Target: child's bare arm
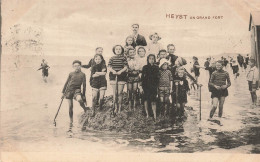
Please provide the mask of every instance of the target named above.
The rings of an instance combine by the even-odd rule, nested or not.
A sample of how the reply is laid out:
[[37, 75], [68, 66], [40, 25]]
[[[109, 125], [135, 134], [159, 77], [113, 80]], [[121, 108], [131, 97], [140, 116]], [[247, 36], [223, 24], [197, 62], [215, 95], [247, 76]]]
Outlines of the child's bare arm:
[[62, 93], [65, 93], [66, 90], [71, 77], [71, 75], [69, 75], [65, 83], [63, 88]]
[[83, 96], [85, 96], [86, 86], [86, 75], [84, 73], [83, 84]]

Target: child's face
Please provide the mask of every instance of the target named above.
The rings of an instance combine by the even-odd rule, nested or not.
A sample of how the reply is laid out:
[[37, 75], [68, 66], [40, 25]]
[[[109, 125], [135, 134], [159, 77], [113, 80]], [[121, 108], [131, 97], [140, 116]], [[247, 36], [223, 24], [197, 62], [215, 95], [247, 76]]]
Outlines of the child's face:
[[157, 36], [159, 35], [154, 34], [152, 37], [152, 41], [155, 42], [157, 42], [159, 37]]
[[165, 70], [168, 68], [168, 64], [166, 63], [165, 62], [162, 66], [162, 69]]
[[178, 74], [178, 75], [181, 79], [184, 75], [184, 71], [179, 71]]
[[255, 64], [253, 62], [249, 61], [249, 64], [252, 68]]
[[115, 47], [115, 53], [116, 55], [120, 55], [122, 52], [122, 50], [120, 46], [116, 46], [118, 47]]
[[166, 52], [161, 52], [160, 54], [160, 58], [166, 58], [167, 55]]
[[221, 70], [222, 68], [222, 64], [220, 63], [216, 63], [216, 68], [217, 70]]
[[193, 62], [196, 62], [196, 59], [193, 59]]
[[135, 50], [129, 50], [129, 56], [130, 58], [134, 58], [135, 56]]
[[100, 56], [95, 57], [95, 60], [94, 60], [96, 64], [100, 64], [102, 60]]
[[145, 57], [146, 52], [145, 51], [144, 49], [140, 49], [139, 48], [138, 53], [140, 57]]
[[168, 51], [170, 54], [174, 54], [175, 50], [175, 47], [174, 46], [170, 46], [168, 47]]
[[150, 56], [148, 60], [149, 63], [153, 65], [155, 61], [154, 57]]
[[73, 67], [76, 72], [80, 71], [81, 69], [81, 65], [79, 63], [75, 63], [74, 65], [73, 63]]
[[98, 54], [102, 55], [103, 51], [103, 49], [99, 48], [96, 50], [96, 54]]
[[128, 38], [126, 42], [127, 42], [128, 45], [132, 45], [133, 41], [133, 39], [132, 38]]

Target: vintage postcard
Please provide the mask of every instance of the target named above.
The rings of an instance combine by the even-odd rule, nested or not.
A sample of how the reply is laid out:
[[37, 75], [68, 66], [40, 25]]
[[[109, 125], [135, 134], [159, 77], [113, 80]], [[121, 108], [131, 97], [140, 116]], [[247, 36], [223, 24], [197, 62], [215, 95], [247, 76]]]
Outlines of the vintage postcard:
[[259, 161], [260, 145], [260, 76], [260, 0], [254, 0], [106, 0], [1, 0], [1, 59], [0, 162], [15, 161], [156, 161]]

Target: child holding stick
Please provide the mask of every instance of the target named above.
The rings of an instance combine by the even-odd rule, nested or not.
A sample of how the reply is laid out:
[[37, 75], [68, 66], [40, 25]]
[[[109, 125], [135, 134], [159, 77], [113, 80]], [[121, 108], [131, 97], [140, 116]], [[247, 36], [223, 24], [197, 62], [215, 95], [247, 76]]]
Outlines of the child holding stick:
[[[108, 70], [110, 71], [109, 75], [110, 83], [112, 86], [113, 87], [114, 101], [115, 103], [116, 97], [116, 91], [118, 94], [118, 108], [116, 105], [114, 112], [112, 113], [120, 113], [121, 111], [123, 95], [123, 90], [127, 80], [127, 75], [126, 71], [128, 67], [128, 64], [126, 58], [123, 54], [124, 54], [124, 48], [120, 45], [115, 45], [112, 50], [115, 56], [111, 57], [108, 64]], [[117, 76], [117, 80], [116, 78]]]

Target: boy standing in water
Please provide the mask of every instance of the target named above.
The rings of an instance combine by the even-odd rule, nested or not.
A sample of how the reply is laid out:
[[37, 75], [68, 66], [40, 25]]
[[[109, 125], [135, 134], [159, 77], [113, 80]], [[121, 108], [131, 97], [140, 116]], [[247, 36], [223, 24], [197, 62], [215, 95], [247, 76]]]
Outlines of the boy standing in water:
[[218, 116], [221, 117], [222, 117], [223, 111], [223, 106], [225, 101], [225, 97], [229, 96], [228, 95], [228, 91], [227, 88], [231, 86], [230, 77], [229, 78], [229, 73], [223, 70], [223, 65], [222, 61], [217, 61], [216, 66], [216, 71], [212, 73], [212, 75], [210, 79], [209, 85], [212, 89], [211, 92], [212, 104], [212, 108], [210, 112], [210, 118], [212, 118], [218, 105], [219, 105], [219, 111]]
[[249, 90], [251, 94], [252, 102], [253, 105], [251, 106], [256, 106], [257, 98], [256, 91], [258, 88], [259, 72], [256, 66], [255, 65], [255, 61], [254, 59], [250, 59], [249, 62], [250, 69], [249, 70], [247, 73], [247, 79], [249, 87]]
[[41, 67], [37, 70], [41, 70], [42, 68], [42, 76], [44, 81], [47, 82], [46, 78], [48, 77], [48, 69], [50, 68], [47, 64], [47, 63], [43, 58], [41, 65]]
[[[86, 89], [86, 77], [84, 73], [82, 72], [81, 71], [81, 62], [77, 60], [75, 60], [72, 65], [75, 70], [75, 71], [70, 73], [62, 91], [63, 94], [62, 97], [68, 99], [69, 107], [70, 125], [71, 127], [73, 124], [73, 99], [74, 99], [79, 102], [80, 105], [84, 110], [85, 113], [87, 110], [86, 105], [85, 107], [86, 101], [85, 93]], [[83, 90], [81, 93], [81, 87], [83, 84]], [[83, 103], [85, 102], [85, 104]]]

